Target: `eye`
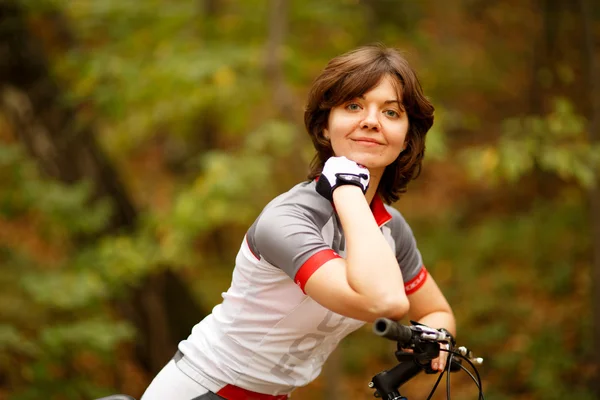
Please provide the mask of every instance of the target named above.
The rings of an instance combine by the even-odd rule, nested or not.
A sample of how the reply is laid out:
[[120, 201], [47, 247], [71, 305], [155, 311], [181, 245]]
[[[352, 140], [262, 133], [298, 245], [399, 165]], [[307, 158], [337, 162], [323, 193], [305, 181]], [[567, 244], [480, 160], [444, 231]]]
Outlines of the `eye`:
[[346, 106], [345, 108], [350, 111], [356, 111], [360, 110], [360, 106], [356, 103], [351, 103], [347, 105]]
[[397, 111], [393, 110], [387, 110], [383, 112], [389, 117], [392, 118], [397, 118], [399, 117], [399, 113]]

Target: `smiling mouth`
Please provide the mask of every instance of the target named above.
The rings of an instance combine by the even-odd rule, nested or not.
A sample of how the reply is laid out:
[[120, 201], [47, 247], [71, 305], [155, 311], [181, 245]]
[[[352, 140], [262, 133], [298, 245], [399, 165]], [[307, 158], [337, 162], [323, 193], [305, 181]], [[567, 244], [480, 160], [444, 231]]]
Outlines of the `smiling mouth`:
[[358, 139], [351, 139], [355, 142], [361, 145], [372, 147], [381, 145], [377, 142], [372, 140]]

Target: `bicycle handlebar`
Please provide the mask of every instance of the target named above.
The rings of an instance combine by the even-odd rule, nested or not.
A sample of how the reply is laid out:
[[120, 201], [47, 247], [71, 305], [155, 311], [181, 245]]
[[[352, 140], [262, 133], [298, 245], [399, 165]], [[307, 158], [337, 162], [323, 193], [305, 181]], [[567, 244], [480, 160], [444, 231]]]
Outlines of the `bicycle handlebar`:
[[426, 340], [426, 341], [442, 343], [452, 343], [454, 339], [449, 333], [428, 327], [411, 321], [414, 324], [411, 326], [407, 326], [386, 318], [378, 318], [373, 325], [373, 332], [379, 336], [396, 341], [402, 344], [407, 344], [416, 339]]
[[[414, 321], [408, 326], [386, 318], [377, 318], [373, 324], [373, 332], [377, 335], [397, 342], [398, 349], [395, 354], [400, 364], [389, 370], [383, 371], [374, 376], [368, 386], [375, 389], [375, 396], [387, 399], [406, 399], [400, 395], [398, 388], [420, 372], [433, 373], [438, 372], [430, 368], [430, 361], [438, 357], [440, 351], [446, 351], [449, 355], [445, 372], [452, 372], [463, 370], [469, 374], [479, 389], [479, 400], [483, 399], [480, 376], [475, 366], [482, 364], [483, 358], [475, 358], [470, 350], [463, 346], [457, 347], [453, 337], [450, 333], [443, 329], [438, 330]], [[475, 375], [471, 374], [461, 363], [461, 359], [466, 361], [472, 368]], [[444, 373], [441, 373], [430, 394], [430, 399]], [[448, 400], [450, 397], [450, 378], [447, 374], [447, 388]], [[447, 344], [447, 348], [441, 348], [439, 344]]]
[[398, 323], [389, 319], [385, 318], [378, 318], [373, 325], [373, 330], [376, 335], [392, 340], [404, 343], [408, 342], [412, 339], [413, 335], [413, 330], [409, 327]]

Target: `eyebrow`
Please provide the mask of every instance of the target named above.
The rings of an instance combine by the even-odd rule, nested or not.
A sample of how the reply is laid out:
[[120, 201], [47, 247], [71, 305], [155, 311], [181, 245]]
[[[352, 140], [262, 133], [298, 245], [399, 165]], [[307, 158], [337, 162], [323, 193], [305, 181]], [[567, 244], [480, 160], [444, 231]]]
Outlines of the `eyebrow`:
[[[401, 101], [395, 99], [393, 100], [388, 100], [384, 101], [384, 104], [389, 104], [396, 103], [401, 107], [403, 107], [403, 103], [402, 105]], [[365, 95], [361, 95], [357, 97], [360, 99], [365, 100], [367, 99], [363, 96]]]

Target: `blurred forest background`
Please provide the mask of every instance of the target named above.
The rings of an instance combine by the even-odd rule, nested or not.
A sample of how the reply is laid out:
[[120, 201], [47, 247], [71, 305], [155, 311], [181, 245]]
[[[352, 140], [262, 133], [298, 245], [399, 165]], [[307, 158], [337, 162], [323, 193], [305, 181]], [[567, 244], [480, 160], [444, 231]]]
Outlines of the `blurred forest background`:
[[[600, 163], [600, 43], [600, 6], [596, 0], [515, 0], [0, 0], [0, 400], [90, 399], [119, 391], [139, 397], [153, 376], [173, 354], [178, 341], [219, 302], [229, 283], [235, 255], [247, 228], [269, 200], [305, 178], [313, 150], [302, 123], [303, 107], [309, 85], [330, 58], [363, 44], [378, 42], [402, 49], [419, 74], [424, 90], [436, 107], [436, 120], [428, 139], [423, 173], [396, 205], [412, 226], [426, 263], [456, 311], [460, 341], [486, 359], [481, 369], [487, 399], [600, 399], [598, 364], [600, 357], [600, 198], [597, 175]], [[317, 381], [295, 393], [294, 399], [372, 398], [367, 383], [374, 374], [394, 365], [393, 344], [372, 336], [369, 325], [344, 340]], [[476, 388], [464, 373], [453, 375], [452, 399], [476, 399]], [[406, 394], [425, 399], [435, 378], [424, 375], [407, 386]]]

